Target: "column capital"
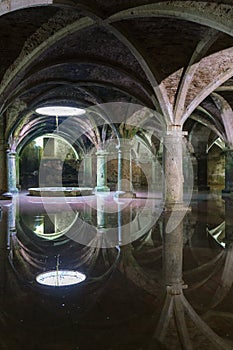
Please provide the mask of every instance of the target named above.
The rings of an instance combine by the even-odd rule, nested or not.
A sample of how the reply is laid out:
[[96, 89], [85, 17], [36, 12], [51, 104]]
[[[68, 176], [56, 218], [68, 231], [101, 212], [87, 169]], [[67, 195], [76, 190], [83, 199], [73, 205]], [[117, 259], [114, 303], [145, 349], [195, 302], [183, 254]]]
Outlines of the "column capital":
[[167, 126], [166, 134], [168, 135], [173, 134], [181, 133], [183, 135], [188, 135], [188, 132], [187, 131], [183, 131], [182, 128], [183, 126], [179, 124], [171, 124]]
[[99, 155], [100, 156], [104, 156], [108, 154], [108, 152], [106, 150], [100, 149], [98, 150], [97, 150], [95, 154], [98, 156]]
[[17, 153], [15, 150], [7, 149], [6, 152], [9, 156], [16, 156], [16, 152]]
[[86, 153], [86, 155], [85, 153], [83, 158], [92, 158], [93, 156], [94, 155], [90, 153]]
[[132, 139], [120, 138], [119, 140], [119, 144], [117, 145], [116, 146], [117, 149], [121, 149], [127, 147], [127, 148], [130, 147], [130, 149], [133, 145], [133, 141]]

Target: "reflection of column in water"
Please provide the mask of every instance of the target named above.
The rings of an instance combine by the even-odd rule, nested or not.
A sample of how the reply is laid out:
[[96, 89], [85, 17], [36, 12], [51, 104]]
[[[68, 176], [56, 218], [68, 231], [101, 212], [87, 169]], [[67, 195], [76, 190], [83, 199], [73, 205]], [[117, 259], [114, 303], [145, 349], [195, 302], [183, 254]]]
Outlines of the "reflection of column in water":
[[83, 186], [91, 186], [93, 185], [92, 176], [92, 155], [90, 154], [85, 154], [83, 161]]
[[97, 206], [97, 228], [105, 228], [106, 224], [106, 217], [105, 208], [104, 197], [100, 195], [98, 195], [96, 196]]
[[15, 196], [13, 196], [11, 203], [8, 208], [8, 228], [7, 233], [8, 231], [7, 238], [7, 246], [10, 247], [11, 234], [12, 235], [16, 233], [16, 219], [17, 201], [17, 197]]
[[0, 294], [3, 294], [5, 290], [6, 280], [6, 270], [7, 250], [7, 240], [8, 222], [8, 218], [7, 211], [3, 210], [1, 214], [2, 214], [0, 224], [0, 233], [1, 231], [0, 238]]
[[[157, 338], [160, 342], [165, 343], [168, 348], [170, 348], [170, 342], [172, 343], [176, 342], [177, 348], [188, 349], [200, 348], [200, 342], [198, 338], [194, 338], [191, 336], [195, 330], [194, 326], [202, 333], [203, 337], [215, 346], [216, 349], [229, 350], [233, 348], [213, 331], [201, 318], [192, 307], [183, 294], [183, 290], [186, 286], [183, 284], [182, 275], [183, 241], [183, 225], [182, 221], [171, 233], [166, 233], [166, 228], [167, 214], [164, 221], [165, 225], [164, 234], [163, 260], [165, 277], [166, 294], [159, 320], [155, 331], [154, 338]], [[173, 319], [172, 323], [176, 328], [176, 332], [173, 332], [167, 336], [171, 319]], [[190, 329], [190, 319], [193, 324]], [[172, 336], [178, 337], [172, 340]]]
[[118, 246], [121, 246], [122, 244], [122, 217], [121, 206], [118, 202], [118, 214], [117, 212], [118, 218]]
[[107, 237], [106, 218], [105, 201], [103, 195], [97, 193], [96, 197], [97, 221], [96, 230], [97, 234], [96, 238], [97, 238], [96, 246], [100, 248], [105, 247], [107, 241]]
[[109, 247], [119, 246], [124, 245], [131, 243], [132, 239], [131, 225], [132, 217], [132, 205], [129, 204], [126, 208], [125, 205], [126, 205], [125, 201], [123, 202], [117, 202], [117, 206], [114, 210], [109, 212], [109, 204], [105, 196], [101, 195], [97, 195], [96, 198], [97, 218], [97, 222], [96, 229], [99, 236], [101, 235], [104, 240], [103, 244]]
[[84, 210], [83, 210], [85, 222], [90, 223], [92, 223], [93, 219], [93, 217], [92, 206], [85, 202], [84, 202], [83, 206]]
[[177, 285], [183, 285], [182, 274], [183, 249], [183, 221], [181, 221], [173, 231], [169, 233], [166, 233], [166, 225], [169, 214], [165, 215], [164, 224], [163, 247], [163, 260], [165, 280], [165, 284], [168, 286]]
[[233, 219], [232, 214], [233, 204], [230, 198], [225, 197], [225, 238], [221, 237], [223, 231], [221, 230], [218, 238], [219, 242], [223, 240], [225, 242], [224, 257], [225, 259], [223, 269], [221, 273], [221, 278], [219, 282], [216, 290], [211, 302], [211, 308], [215, 307], [219, 304], [225, 299], [225, 301], [232, 287], [233, 281], [233, 277], [232, 273], [233, 267]]
[[118, 237], [117, 239], [119, 243], [119, 245], [125, 245], [131, 243], [132, 239], [131, 235], [136, 232], [131, 232], [132, 212], [132, 206], [130, 203], [126, 208], [122, 203], [118, 203], [118, 218], [117, 216], [118, 224]]
[[225, 202], [225, 234], [226, 248], [228, 245], [232, 245], [233, 239], [233, 214], [232, 216], [233, 208], [233, 204], [232, 199], [226, 197], [224, 198]]

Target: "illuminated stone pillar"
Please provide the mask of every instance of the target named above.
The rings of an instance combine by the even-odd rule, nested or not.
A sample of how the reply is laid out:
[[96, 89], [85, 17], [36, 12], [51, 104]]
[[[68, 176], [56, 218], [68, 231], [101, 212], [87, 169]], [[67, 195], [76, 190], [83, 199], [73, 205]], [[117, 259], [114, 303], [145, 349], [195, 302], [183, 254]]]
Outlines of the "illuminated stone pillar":
[[17, 189], [20, 189], [20, 176], [19, 161], [19, 157], [17, 153], [16, 158], [16, 185]]
[[110, 191], [110, 189], [107, 185], [107, 165], [106, 160], [107, 152], [103, 150], [100, 150], [96, 152], [97, 160], [97, 186], [95, 187], [95, 191], [98, 192], [106, 192]]
[[18, 193], [18, 190], [16, 186], [17, 175], [16, 172], [16, 152], [12, 152], [11, 150], [7, 150], [7, 162], [8, 174], [7, 178], [8, 182], [8, 193], [14, 194]]
[[167, 133], [164, 137], [163, 142], [164, 149], [163, 154], [164, 178], [164, 191], [165, 210], [169, 210], [183, 205], [183, 184], [184, 180], [183, 175], [183, 141], [182, 143], [183, 134], [181, 128], [174, 127], [167, 131]]
[[136, 196], [133, 192], [132, 183], [132, 168], [131, 149], [132, 145], [131, 140], [122, 140], [118, 146], [117, 145], [118, 153], [118, 188], [116, 194], [117, 197], [126, 198], [133, 198]]
[[[7, 192], [7, 169], [6, 152], [6, 148], [4, 136], [4, 127], [2, 122], [0, 120], [0, 195], [5, 194], [3, 193]], [[4, 197], [3, 197], [1, 198], [6, 198]]]

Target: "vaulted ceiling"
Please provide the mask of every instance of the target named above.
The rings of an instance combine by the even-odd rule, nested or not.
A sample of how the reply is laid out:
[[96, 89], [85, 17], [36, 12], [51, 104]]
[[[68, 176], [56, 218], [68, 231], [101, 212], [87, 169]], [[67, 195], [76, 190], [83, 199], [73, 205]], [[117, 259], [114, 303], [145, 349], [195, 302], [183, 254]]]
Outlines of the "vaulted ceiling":
[[86, 108], [98, 104], [109, 102], [128, 102], [142, 105], [160, 113], [166, 124], [185, 125], [188, 131], [193, 124], [186, 121], [190, 117], [211, 129], [216, 135], [229, 142], [233, 142], [233, 97], [232, 93], [233, 87], [233, 8], [230, 1], [183, 1], [115, 0], [108, 2], [100, 0], [72, 1], [53, 0], [30, 1], [2, 0], [0, 4], [0, 80], [0, 101], [1, 113], [5, 121], [5, 128], [8, 138], [11, 133], [28, 133], [30, 129], [43, 131], [54, 128], [44, 128], [46, 121], [33, 112], [38, 105], [65, 104]]

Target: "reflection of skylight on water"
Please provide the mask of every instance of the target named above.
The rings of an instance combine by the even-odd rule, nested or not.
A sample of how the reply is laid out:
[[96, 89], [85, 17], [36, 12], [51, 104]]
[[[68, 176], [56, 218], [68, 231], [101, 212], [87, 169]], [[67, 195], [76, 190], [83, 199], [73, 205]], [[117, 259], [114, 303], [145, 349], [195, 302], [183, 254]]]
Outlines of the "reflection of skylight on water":
[[36, 278], [36, 281], [42, 285], [59, 287], [66, 286], [74, 285], [82, 282], [86, 279], [85, 275], [79, 272], [70, 270], [52, 270], [54, 271], [50, 271], [43, 273], [39, 274]]

